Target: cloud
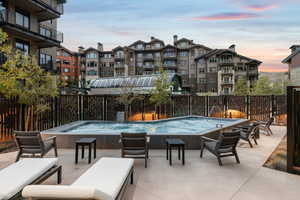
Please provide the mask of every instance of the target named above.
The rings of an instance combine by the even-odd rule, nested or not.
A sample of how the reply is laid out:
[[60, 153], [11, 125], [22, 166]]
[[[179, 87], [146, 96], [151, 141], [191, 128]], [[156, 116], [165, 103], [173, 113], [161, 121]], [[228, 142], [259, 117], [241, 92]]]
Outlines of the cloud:
[[271, 4], [267, 5], [269, 4], [262, 5], [256, 4], [252, 4], [254, 5], [249, 5], [245, 6], [245, 9], [252, 11], [254, 11], [258, 12], [270, 10], [278, 7], [279, 6], [275, 4]]
[[221, 13], [212, 15], [204, 16], [200, 16], [191, 18], [191, 19], [196, 21], [199, 20], [218, 21], [223, 20], [243, 20], [247, 19], [263, 17], [261, 15], [252, 13], [241, 12], [237, 12], [235, 13]]

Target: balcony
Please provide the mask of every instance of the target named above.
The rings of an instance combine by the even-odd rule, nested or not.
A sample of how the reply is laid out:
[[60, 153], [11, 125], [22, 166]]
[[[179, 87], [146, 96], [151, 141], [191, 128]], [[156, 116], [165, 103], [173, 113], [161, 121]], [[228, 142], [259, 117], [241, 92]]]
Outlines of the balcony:
[[153, 61], [154, 59], [153, 55], [148, 55], [144, 56], [144, 61]]
[[223, 66], [224, 65], [228, 66], [229, 65], [234, 65], [234, 63], [232, 59], [219, 59], [219, 65]]
[[24, 1], [25, 0], [15, 0], [15, 6], [24, 10], [29, 11], [35, 15], [38, 19], [40, 21], [44, 21], [58, 18], [63, 14], [64, 10], [64, 8], [63, 3], [57, 3], [57, 1], [51, 0], [50, 2], [45, 0], [27, 0], [25, 4]]
[[115, 61], [120, 61], [125, 59], [125, 56], [123, 55], [115, 55], [114, 57]]
[[59, 46], [62, 41], [63, 43], [63, 33], [59, 32], [54, 29], [45, 26], [41, 24], [38, 32], [35, 32], [24, 27], [9, 22], [7, 18], [7, 14], [6, 10], [2, 10], [1, 12], [0, 10], [0, 27], [6, 32], [10, 35], [17, 37], [23, 38], [33, 42], [37, 44], [39, 48], [46, 48], [50, 47]]
[[231, 80], [221, 80], [221, 84], [224, 85], [232, 85], [233, 83], [233, 81]]
[[143, 65], [143, 68], [146, 69], [154, 69], [155, 68], [154, 65]]
[[175, 64], [166, 64], [166, 63], [162, 66], [165, 68], [172, 69], [176, 69], [177, 67], [177, 65]]
[[222, 69], [221, 72], [223, 74], [234, 74], [234, 70], [230, 69]]
[[116, 68], [120, 69], [125, 68], [125, 65], [123, 64], [116, 64], [115, 63], [114, 68]]
[[258, 70], [249, 70], [248, 73], [249, 76], [258, 76], [259, 72], [258, 74]]
[[176, 54], [172, 53], [168, 53], [163, 55], [164, 59], [177, 59], [177, 58]]

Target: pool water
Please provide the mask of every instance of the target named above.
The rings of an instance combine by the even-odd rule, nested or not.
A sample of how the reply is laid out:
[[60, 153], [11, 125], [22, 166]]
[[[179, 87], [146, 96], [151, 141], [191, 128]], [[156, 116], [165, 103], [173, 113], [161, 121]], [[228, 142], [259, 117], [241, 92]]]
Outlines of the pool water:
[[240, 119], [221, 119], [202, 117], [186, 117], [184, 118], [177, 118], [165, 120], [156, 121], [148, 122], [126, 122], [122, 123], [114, 122], [88, 122], [71, 128], [63, 131], [69, 133], [76, 133], [111, 134], [119, 134], [122, 132], [130, 132], [134, 133], [139, 132], [145, 132], [152, 135], [159, 134], [172, 134], [176, 135], [189, 134], [198, 134], [203, 133], [214, 130], [219, 128], [220, 123], [222, 127], [230, 126], [240, 122]]

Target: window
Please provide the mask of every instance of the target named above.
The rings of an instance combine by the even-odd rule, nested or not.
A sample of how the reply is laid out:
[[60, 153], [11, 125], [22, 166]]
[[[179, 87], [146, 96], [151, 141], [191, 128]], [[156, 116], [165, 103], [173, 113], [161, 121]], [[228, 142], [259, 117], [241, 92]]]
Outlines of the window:
[[210, 58], [209, 62], [212, 63], [216, 63], [217, 62], [217, 58], [215, 57], [211, 57], [213, 58]]
[[142, 58], [143, 56], [144, 55], [140, 53], [138, 54], [137, 55], [138, 58]]
[[111, 54], [104, 54], [104, 58], [111, 58]]
[[186, 51], [181, 51], [183, 52], [179, 52], [179, 55], [183, 57], [184, 57], [188, 56], [188, 52]]
[[161, 55], [158, 51], [156, 54], [155, 52], [155, 57], [158, 58], [160, 58]]
[[96, 76], [97, 75], [97, 71], [93, 70], [89, 71], [86, 73], [91, 76]]
[[199, 68], [199, 73], [205, 73], [205, 68]]
[[41, 53], [40, 56], [39, 64], [42, 65], [51, 65], [52, 63], [52, 56], [45, 54]]
[[191, 56], [194, 57], [195, 57], [195, 50], [193, 50], [195, 49], [191, 50]]
[[155, 43], [154, 46], [155, 49], [157, 49], [161, 48], [161, 44], [159, 43]]
[[71, 61], [64, 60], [63, 59], [63, 64], [68, 65], [72, 64], [69, 62]]
[[27, 15], [18, 11], [16, 11], [16, 17], [15, 15], [16, 19], [15, 17], [16, 21], [16, 24], [26, 28], [29, 29], [30, 25], [30, 19], [29, 15]]
[[23, 52], [24, 54], [29, 55], [30, 50], [29, 45], [29, 43], [21, 40], [16, 40], [16, 44], [15, 42], [16, 49], [17, 49]]
[[143, 49], [143, 44], [138, 44], [137, 47], [137, 49]]
[[70, 69], [68, 68], [63, 68], [63, 71], [66, 73], [70, 72]]
[[92, 59], [96, 59], [97, 58], [97, 54], [95, 52], [91, 52], [87, 54], [87, 58]]
[[40, 27], [40, 34], [47, 37], [51, 38], [52, 33], [51, 32], [51, 31], [46, 28], [42, 27]]

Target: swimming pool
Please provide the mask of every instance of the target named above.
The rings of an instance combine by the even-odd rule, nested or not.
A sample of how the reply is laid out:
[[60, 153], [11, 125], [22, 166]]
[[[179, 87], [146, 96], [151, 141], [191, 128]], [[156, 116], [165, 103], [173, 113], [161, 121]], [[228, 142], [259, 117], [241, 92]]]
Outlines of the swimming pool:
[[199, 147], [199, 135], [217, 134], [230, 128], [237, 125], [248, 123], [248, 119], [232, 119], [214, 118], [198, 116], [184, 116], [186, 117], [181, 117], [144, 122], [145, 121], [133, 122], [124, 122], [124, 123], [108, 121], [97, 121], [93, 120], [83, 121], [77, 121], [41, 132], [43, 137], [47, 137], [55, 135], [57, 138], [58, 147], [63, 148], [73, 148], [76, 140], [77, 140], [83, 137], [92, 137], [97, 139], [97, 148], [119, 148], [119, 137], [121, 132], [130, 132], [134, 133], [141, 132], [146, 132], [151, 138], [151, 142], [150, 144], [151, 148], [163, 148], [165, 139], [168, 137], [176, 137], [188, 141], [189, 147], [194, 148]]
[[130, 132], [134, 133], [141, 132], [145, 132], [151, 135], [178, 135], [185, 134], [183, 135], [192, 134], [202, 134], [208, 131], [218, 129], [222, 127], [226, 127], [240, 122], [240, 119], [222, 119], [202, 117], [187, 117], [183, 118], [179, 118], [163, 120], [154, 121], [146, 122], [126, 122], [122, 123], [114, 122], [104, 122], [99, 121], [95, 122], [91, 121], [86, 122], [62, 131], [66, 133], [83, 134], [93, 133], [96, 134], [119, 134], [122, 132]]

